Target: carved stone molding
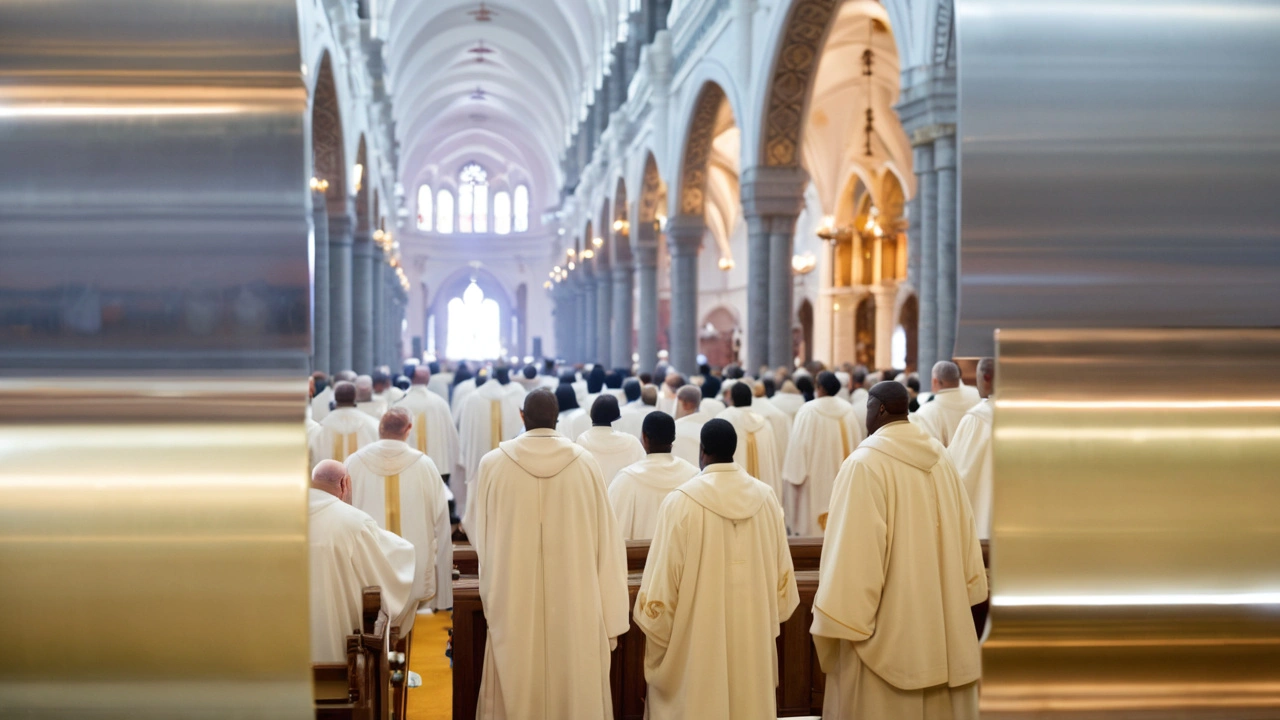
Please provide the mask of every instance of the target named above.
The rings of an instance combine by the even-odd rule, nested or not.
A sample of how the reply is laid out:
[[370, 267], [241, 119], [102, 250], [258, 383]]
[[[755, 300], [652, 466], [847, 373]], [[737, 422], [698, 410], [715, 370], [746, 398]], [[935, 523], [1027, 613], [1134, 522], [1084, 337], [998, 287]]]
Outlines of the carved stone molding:
[[646, 162], [640, 198], [638, 215], [641, 224], [651, 224], [657, 216], [658, 206], [662, 193], [662, 181], [654, 158], [651, 154], [646, 158]]
[[840, 4], [840, 0], [799, 0], [792, 9], [778, 56], [775, 62], [766, 112], [763, 139], [763, 164], [767, 166], [792, 166], [800, 164], [799, 153], [805, 106], [818, 65], [826, 36]]
[[345, 177], [345, 167], [342, 123], [330, 57], [326, 54], [321, 64], [312, 102], [312, 138], [314, 175], [329, 182], [326, 198], [331, 207], [341, 207], [344, 199]]
[[706, 191], [708, 164], [715, 134], [715, 122], [721, 106], [726, 100], [724, 90], [714, 83], [707, 83], [700, 91], [690, 123], [688, 138], [681, 169], [680, 210], [681, 214], [702, 217], [705, 213]]

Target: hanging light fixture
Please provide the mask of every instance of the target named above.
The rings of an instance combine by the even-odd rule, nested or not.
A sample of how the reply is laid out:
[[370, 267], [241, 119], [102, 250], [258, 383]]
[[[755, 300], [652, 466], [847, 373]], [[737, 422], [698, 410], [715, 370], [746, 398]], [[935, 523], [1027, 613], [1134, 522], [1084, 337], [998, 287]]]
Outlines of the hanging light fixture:
[[477, 10], [469, 11], [467, 14], [473, 17], [476, 22], [491, 22], [493, 17], [497, 16], [499, 13], [490, 9], [486, 6], [485, 2], [481, 1]]
[[872, 145], [872, 138], [875, 130], [874, 121], [874, 112], [872, 108], [874, 75], [874, 53], [872, 49], [876, 21], [872, 20], [868, 22], [869, 27], [867, 48], [862, 55], [863, 74], [867, 79], [867, 105], [865, 113], [866, 120], [865, 131], [865, 156], [869, 157], [873, 156]]
[[329, 186], [329, 181], [313, 176], [310, 180], [310, 189], [315, 192], [326, 192]]

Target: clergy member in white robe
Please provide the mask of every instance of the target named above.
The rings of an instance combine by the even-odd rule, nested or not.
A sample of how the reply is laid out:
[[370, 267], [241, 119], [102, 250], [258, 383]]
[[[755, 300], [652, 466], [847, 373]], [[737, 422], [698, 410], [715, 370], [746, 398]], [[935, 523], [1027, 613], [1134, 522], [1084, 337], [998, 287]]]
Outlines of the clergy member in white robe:
[[793, 418], [777, 409], [765, 395], [765, 388], [763, 382], [748, 382], [752, 389], [753, 395], [752, 410], [764, 417], [770, 424], [773, 431], [779, 463], [785, 458], [790, 441]]
[[645, 416], [658, 409], [658, 388], [653, 386], [640, 386], [640, 399], [633, 402], [628, 402], [620, 408], [621, 417], [613, 428], [640, 440], [640, 428], [644, 423]]
[[676, 432], [676, 424], [670, 415], [659, 410], [646, 416], [642, 429], [642, 444], [647, 454], [644, 459], [621, 470], [608, 487], [609, 498], [625, 540], [646, 540], [652, 538], [660, 507], [668, 494], [699, 473], [699, 468], [673, 455], [672, 448]]
[[645, 452], [640, 440], [633, 436], [615, 429], [620, 413], [616, 399], [609, 395], [600, 395], [591, 408], [592, 427], [577, 437], [576, 442], [590, 452], [601, 469], [606, 485], [610, 484], [621, 469], [644, 459]]
[[656, 408], [674, 417], [676, 414], [678, 390], [686, 384], [684, 377], [677, 371], [673, 369], [668, 369], [664, 378], [654, 378], [655, 383], [658, 383], [659, 391]]
[[334, 387], [335, 407], [320, 423], [321, 429], [311, 434], [309, 442], [309, 453], [313, 467], [323, 460], [332, 459], [341, 462], [361, 448], [378, 440], [377, 421], [355, 407], [356, 389], [352, 383], [343, 381]]
[[975, 519], [980, 539], [989, 539], [991, 528], [991, 513], [993, 490], [992, 442], [993, 410], [989, 399], [993, 390], [995, 363], [993, 358], [983, 358], [977, 365], [977, 388], [982, 400], [965, 414], [959, 424], [948, 448], [948, 452], [965, 487]]
[[695, 466], [700, 462], [700, 437], [702, 426], [715, 416], [701, 410], [702, 397], [700, 388], [693, 385], [685, 385], [677, 391], [676, 436], [672, 452], [677, 457]]
[[783, 485], [781, 475], [781, 459], [778, 455], [771, 425], [765, 418], [751, 409], [753, 394], [748, 384], [739, 382], [733, 385], [730, 391], [734, 406], [726, 409], [716, 417], [731, 422], [738, 438], [734, 459], [750, 475], [774, 489], [779, 503], [783, 501]]
[[908, 389], [893, 381], [876, 384], [870, 391], [867, 426], [872, 433], [844, 464], [836, 480], [823, 550], [811, 632], [822, 669], [827, 673], [824, 718], [890, 718], [894, 720], [977, 719], [981, 658], [971, 608], [987, 599], [988, 588], [976, 529], [965, 491], [943, 447], [908, 419]]
[[453, 386], [450, 402], [455, 424], [460, 424], [461, 415], [466, 403], [467, 398], [481, 386], [476, 378], [469, 376], [459, 381]]
[[465, 525], [479, 561], [480, 594], [488, 622], [488, 635], [476, 718], [482, 720], [511, 717], [532, 720], [604, 719], [613, 717], [610, 683], [611, 650], [630, 625], [625, 547], [607, 498], [604, 480], [589, 452], [553, 431], [559, 411], [553, 394], [542, 388], [527, 395], [522, 413], [527, 432], [486, 455], [475, 478]]
[[342, 464], [332, 460], [321, 462], [313, 471], [309, 497], [309, 525], [311, 656], [313, 663], [341, 663], [346, 661], [346, 637], [358, 631], [362, 623], [363, 587], [380, 586], [383, 608], [397, 627], [417, 608], [417, 598], [413, 595], [415, 556], [413, 544], [380, 528], [371, 516], [351, 505], [351, 480]]
[[778, 391], [771, 400], [776, 408], [789, 415], [794, 419], [799, 410], [805, 403], [805, 399], [796, 387], [793, 381], [787, 380], [782, 383]]
[[554, 391], [560, 411], [558, 417], [556, 429], [561, 435], [571, 440], [575, 440], [580, 435], [591, 428], [591, 417], [584, 409], [579, 406], [576, 394], [571, 385], [558, 385]]
[[460, 514], [465, 514], [469, 478], [473, 477], [484, 455], [497, 448], [501, 442], [514, 438], [521, 432], [520, 409], [521, 399], [507, 392], [505, 368], [494, 368], [494, 375], [467, 397], [460, 420], [459, 440], [461, 457], [450, 480], [450, 486], [455, 498], [455, 506]]
[[865, 410], [869, 396], [867, 389], [867, 380], [868, 374], [865, 368], [858, 366], [851, 376], [849, 402], [855, 410], [855, 414], [861, 431], [861, 437], [867, 437]]
[[839, 383], [835, 375], [825, 371], [819, 373], [815, 387], [815, 400], [804, 405], [797, 414], [793, 428], [794, 438], [783, 464], [782, 475], [787, 484], [785, 505], [792, 532], [800, 536], [821, 536], [823, 516], [827, 514], [834, 481], [844, 461], [862, 442], [861, 426], [855, 419], [855, 408], [838, 397]]
[[432, 362], [427, 365], [430, 375], [430, 380], [428, 384], [427, 389], [448, 403], [450, 399], [450, 389], [453, 382], [454, 375], [450, 372], [440, 372], [439, 362]]
[[746, 474], [733, 460], [737, 437], [728, 421], [713, 419], [704, 425], [701, 438], [704, 471], [671, 493], [661, 508], [634, 611], [634, 620], [646, 635], [645, 676], [648, 685], [646, 710], [648, 718], [718, 718], [728, 720], [773, 720], [777, 717], [776, 692], [778, 677], [776, 642], [782, 624], [800, 604], [781, 508], [771, 488]]
[[407, 441], [414, 449], [429, 456], [445, 480], [449, 479], [460, 459], [460, 443], [458, 431], [453, 422], [448, 402], [429, 390], [432, 377], [428, 368], [420, 366], [415, 369], [411, 388], [395, 406], [408, 410], [413, 422], [413, 430]]
[[962, 418], [980, 399], [976, 393], [970, 394], [961, 387], [960, 369], [954, 363], [947, 361], [940, 361], [934, 365], [932, 373], [932, 383], [933, 395], [932, 399], [922, 404], [919, 410], [910, 416], [911, 421], [918, 424], [925, 432], [946, 446], [950, 444], [951, 439]]
[[414, 596], [433, 609], [442, 610], [452, 607], [452, 529], [449, 519], [448, 498], [443, 480], [430, 457], [412, 448], [406, 441], [412, 436], [413, 420], [407, 409], [397, 407], [389, 409], [380, 422], [380, 440], [364, 448], [348, 459], [346, 465], [352, 479], [352, 504], [372, 516], [380, 527], [408, 540], [414, 545], [416, 558]]
[[355, 383], [357, 398], [357, 408], [366, 413], [376, 421], [380, 419], [387, 407], [386, 403], [375, 398], [372, 377], [367, 375], [359, 375]]
[[311, 387], [312, 391], [309, 406], [312, 420], [318, 423], [330, 412], [330, 406], [333, 400], [332, 383], [323, 372], [317, 372], [312, 374]]

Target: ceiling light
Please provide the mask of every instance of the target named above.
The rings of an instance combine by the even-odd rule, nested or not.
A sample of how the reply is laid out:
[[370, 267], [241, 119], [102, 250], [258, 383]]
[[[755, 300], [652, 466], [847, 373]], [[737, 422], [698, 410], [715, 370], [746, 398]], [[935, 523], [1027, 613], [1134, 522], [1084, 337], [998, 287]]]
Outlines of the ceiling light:
[[[601, 237], [596, 237], [592, 239], [592, 244], [597, 248], [601, 248], [604, 244], [604, 239]], [[615, 222], [615, 230], [616, 228], [616, 224]]]
[[595, 254], [592, 249], [588, 248], [582, 252], [582, 257], [585, 259], [592, 259]]

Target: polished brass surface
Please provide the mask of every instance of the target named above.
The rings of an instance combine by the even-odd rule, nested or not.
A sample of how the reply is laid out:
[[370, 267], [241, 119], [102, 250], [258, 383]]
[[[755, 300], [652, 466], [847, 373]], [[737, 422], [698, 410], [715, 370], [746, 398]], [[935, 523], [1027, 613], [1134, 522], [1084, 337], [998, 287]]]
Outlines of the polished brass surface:
[[0, 719], [305, 718], [312, 717], [307, 579], [306, 444], [302, 422], [310, 338], [310, 282], [305, 89], [295, 0], [66, 0], [9, 0], [0, 7], [0, 302], [0, 639]]
[[1280, 6], [1273, 0], [955, 0], [958, 56], [961, 210], [958, 357], [990, 356], [995, 328], [1190, 327], [1280, 327], [1280, 108]]
[[995, 498], [992, 547], [992, 633], [984, 646], [983, 717], [1280, 718], [1280, 525], [1275, 518], [1280, 502], [1280, 385], [1274, 371], [1280, 352], [1280, 330], [1001, 330], [997, 336], [998, 368], [995, 407]]
[[309, 344], [308, 177], [305, 129], [307, 105], [294, 0], [221, 0], [215, 3], [174, 0], [8, 0], [0, 10], [0, 167], [0, 329], [0, 371], [5, 374], [114, 368], [275, 370], [305, 373]]

